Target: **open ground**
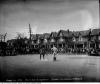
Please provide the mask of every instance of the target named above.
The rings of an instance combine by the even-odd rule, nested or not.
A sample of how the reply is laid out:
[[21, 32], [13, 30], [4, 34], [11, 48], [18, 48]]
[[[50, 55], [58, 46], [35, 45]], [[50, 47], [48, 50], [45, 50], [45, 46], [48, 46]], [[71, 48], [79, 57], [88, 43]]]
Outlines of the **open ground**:
[[45, 59], [40, 60], [40, 58], [38, 54], [34, 55], [26, 55], [10, 56], [0, 57], [0, 64], [1, 78], [0, 76], [1, 81], [88, 81], [86, 82], [91, 81], [89, 82], [96, 81], [100, 81], [100, 57], [96, 56], [81, 55], [77, 55], [59, 54], [57, 56], [57, 61], [53, 61], [53, 55], [51, 54], [45, 56]]

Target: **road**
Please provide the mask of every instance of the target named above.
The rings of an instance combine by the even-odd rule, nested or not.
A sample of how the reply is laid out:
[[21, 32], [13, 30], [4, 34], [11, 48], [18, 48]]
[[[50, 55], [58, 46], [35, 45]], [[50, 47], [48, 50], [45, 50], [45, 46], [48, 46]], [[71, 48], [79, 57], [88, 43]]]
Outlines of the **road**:
[[[24, 55], [12, 56], [0, 57], [0, 63], [1, 77], [1, 81], [12, 81], [10, 80], [17, 81], [37, 81], [46, 81], [42, 79], [46, 79], [50, 81], [60, 80], [65, 81], [96, 81], [100, 81], [100, 57], [96, 56], [79, 55], [71, 55], [64, 54], [60, 55], [57, 55], [57, 61], [53, 61], [53, 56], [51, 55], [46, 55], [44, 60], [42, 59], [41, 61], [39, 55]], [[40, 79], [42, 80], [39, 80]]]

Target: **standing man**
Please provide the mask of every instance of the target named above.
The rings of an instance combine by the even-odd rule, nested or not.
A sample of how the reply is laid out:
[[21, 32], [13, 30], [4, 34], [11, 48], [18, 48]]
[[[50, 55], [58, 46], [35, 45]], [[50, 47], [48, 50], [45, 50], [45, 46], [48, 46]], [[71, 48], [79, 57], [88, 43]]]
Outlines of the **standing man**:
[[56, 59], [57, 49], [54, 45], [52, 49], [53, 51], [53, 60], [56, 61]]
[[45, 48], [43, 46], [40, 50], [40, 61], [41, 59], [42, 54], [43, 55], [43, 59], [44, 59], [45, 53]]

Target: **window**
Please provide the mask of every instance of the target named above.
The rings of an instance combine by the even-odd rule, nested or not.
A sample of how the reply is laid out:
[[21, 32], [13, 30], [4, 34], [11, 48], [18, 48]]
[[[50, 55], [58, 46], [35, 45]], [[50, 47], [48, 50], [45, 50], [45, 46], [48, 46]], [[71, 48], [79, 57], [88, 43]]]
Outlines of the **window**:
[[62, 44], [59, 44], [59, 47], [62, 48]]
[[44, 39], [44, 42], [47, 43], [47, 39]]
[[99, 43], [99, 47], [100, 49], [100, 45]]
[[27, 43], [27, 40], [25, 40], [25, 43]]
[[100, 34], [98, 37], [98, 40], [100, 40]]
[[53, 37], [53, 34], [50, 36]]
[[96, 40], [96, 36], [94, 36], [93, 39], [93, 41]]
[[60, 38], [59, 41], [62, 42], [65, 40], [62, 38]]
[[34, 41], [32, 41], [32, 44], [34, 44]]
[[35, 45], [35, 48], [38, 48], [38, 45]]
[[40, 43], [40, 40], [38, 39], [37, 43]]
[[60, 36], [62, 36], [62, 33], [60, 33]]
[[55, 40], [53, 39], [51, 39], [51, 42], [55, 42]]
[[53, 46], [54, 45], [51, 45], [51, 49]]
[[83, 41], [82, 37], [79, 37], [79, 41]]
[[83, 38], [84, 41], [88, 41], [88, 38]]
[[9, 41], [8, 44], [9, 45], [10, 45]]
[[11, 47], [13, 45], [12, 41], [11, 43]]
[[76, 40], [74, 36], [73, 39], [74, 43]]

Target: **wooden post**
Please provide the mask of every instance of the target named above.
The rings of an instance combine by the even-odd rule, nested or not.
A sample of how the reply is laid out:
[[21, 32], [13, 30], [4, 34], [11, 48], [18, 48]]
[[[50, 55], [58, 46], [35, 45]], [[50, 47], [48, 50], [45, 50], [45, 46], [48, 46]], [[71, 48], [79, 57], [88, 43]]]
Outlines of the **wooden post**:
[[85, 46], [85, 45], [83, 42], [83, 50]]
[[62, 49], [64, 47], [62, 43]]
[[95, 44], [95, 50], [96, 48], [96, 42]]
[[75, 42], [74, 44], [74, 50], [75, 48]]

